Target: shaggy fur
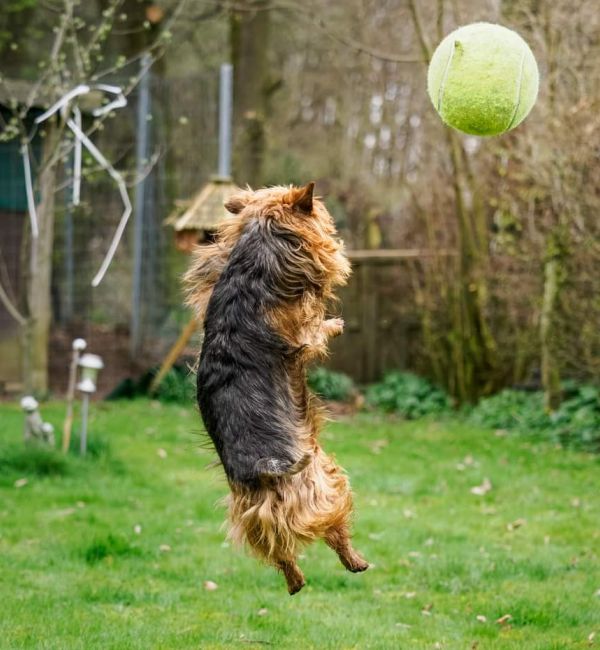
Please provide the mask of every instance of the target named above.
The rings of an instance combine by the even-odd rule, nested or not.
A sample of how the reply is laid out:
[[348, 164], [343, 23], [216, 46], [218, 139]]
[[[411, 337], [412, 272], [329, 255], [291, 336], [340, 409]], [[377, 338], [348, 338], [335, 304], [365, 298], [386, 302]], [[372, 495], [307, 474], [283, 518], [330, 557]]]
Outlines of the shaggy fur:
[[351, 271], [340, 242], [335, 239], [333, 220], [322, 203], [313, 197], [313, 183], [302, 188], [276, 187], [255, 191], [241, 191], [225, 205], [233, 215], [221, 228], [214, 244], [197, 248], [194, 262], [186, 277], [190, 301], [204, 324], [204, 339], [197, 372], [198, 402], [203, 420], [225, 470], [231, 490], [229, 501], [230, 537], [237, 542], [246, 542], [254, 553], [283, 572], [291, 595], [303, 587], [305, 579], [295, 560], [302, 545], [321, 538], [336, 551], [345, 567], [353, 572], [365, 570], [369, 565], [354, 551], [350, 543], [349, 522], [352, 510], [351, 493], [346, 475], [318, 445], [321, 416], [304, 380], [308, 362], [327, 353], [327, 340], [343, 331], [342, 319], [325, 319], [325, 309], [334, 287], [345, 283]]

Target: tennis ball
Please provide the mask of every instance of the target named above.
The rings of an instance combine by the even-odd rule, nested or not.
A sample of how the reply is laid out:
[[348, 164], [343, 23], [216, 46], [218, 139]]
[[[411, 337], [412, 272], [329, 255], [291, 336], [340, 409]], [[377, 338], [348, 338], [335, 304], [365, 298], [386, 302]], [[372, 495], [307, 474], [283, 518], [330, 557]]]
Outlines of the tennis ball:
[[523, 121], [534, 105], [538, 94], [539, 76], [537, 63], [527, 43], [515, 32], [503, 26], [487, 23], [474, 23], [457, 29], [446, 36], [435, 50], [428, 69], [428, 92], [435, 108], [445, 123], [467, 134], [483, 136], [492, 136], [511, 130]]

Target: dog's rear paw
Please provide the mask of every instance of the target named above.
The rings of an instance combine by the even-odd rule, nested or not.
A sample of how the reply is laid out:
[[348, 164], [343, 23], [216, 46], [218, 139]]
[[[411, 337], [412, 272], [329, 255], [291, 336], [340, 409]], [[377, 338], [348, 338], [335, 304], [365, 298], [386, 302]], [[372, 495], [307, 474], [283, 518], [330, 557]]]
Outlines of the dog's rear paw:
[[366, 561], [361, 559], [351, 564], [346, 568], [350, 571], [354, 573], [365, 572], [371, 565]]
[[304, 580], [299, 581], [295, 582], [292, 584], [288, 584], [288, 591], [291, 596], [292, 596], [299, 592], [305, 585], [306, 584]]

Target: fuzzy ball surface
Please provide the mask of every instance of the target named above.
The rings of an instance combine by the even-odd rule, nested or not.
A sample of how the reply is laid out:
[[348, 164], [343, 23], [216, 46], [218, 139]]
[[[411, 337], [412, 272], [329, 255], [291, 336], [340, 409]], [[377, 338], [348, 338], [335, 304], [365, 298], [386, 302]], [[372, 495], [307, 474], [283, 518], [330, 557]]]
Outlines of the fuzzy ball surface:
[[536, 101], [539, 84], [539, 71], [534, 55], [525, 40], [517, 33], [500, 25], [488, 23], [473, 23], [459, 28], [447, 35], [436, 49], [430, 63], [428, 73], [428, 93], [435, 108], [446, 124], [465, 133], [480, 136], [493, 136], [508, 131], [521, 123], [529, 113]]

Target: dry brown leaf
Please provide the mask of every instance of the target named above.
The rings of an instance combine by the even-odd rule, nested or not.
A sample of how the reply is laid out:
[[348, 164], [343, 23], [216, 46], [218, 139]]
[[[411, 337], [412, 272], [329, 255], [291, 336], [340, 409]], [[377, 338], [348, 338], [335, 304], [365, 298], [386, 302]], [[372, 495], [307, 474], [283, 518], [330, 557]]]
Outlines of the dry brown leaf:
[[496, 624], [503, 625], [505, 625], [512, 620], [512, 615], [508, 614], [506, 614], [495, 620]]
[[476, 618], [476, 620], [482, 623], [488, 622], [487, 621], [487, 617], [483, 615], [477, 615]]
[[433, 603], [430, 603], [425, 605], [421, 611], [422, 615], [429, 616], [431, 616], [433, 607]]
[[514, 521], [507, 524], [507, 530], [511, 532], [518, 529], [519, 528], [526, 525], [527, 521], [523, 518], [519, 518]]

